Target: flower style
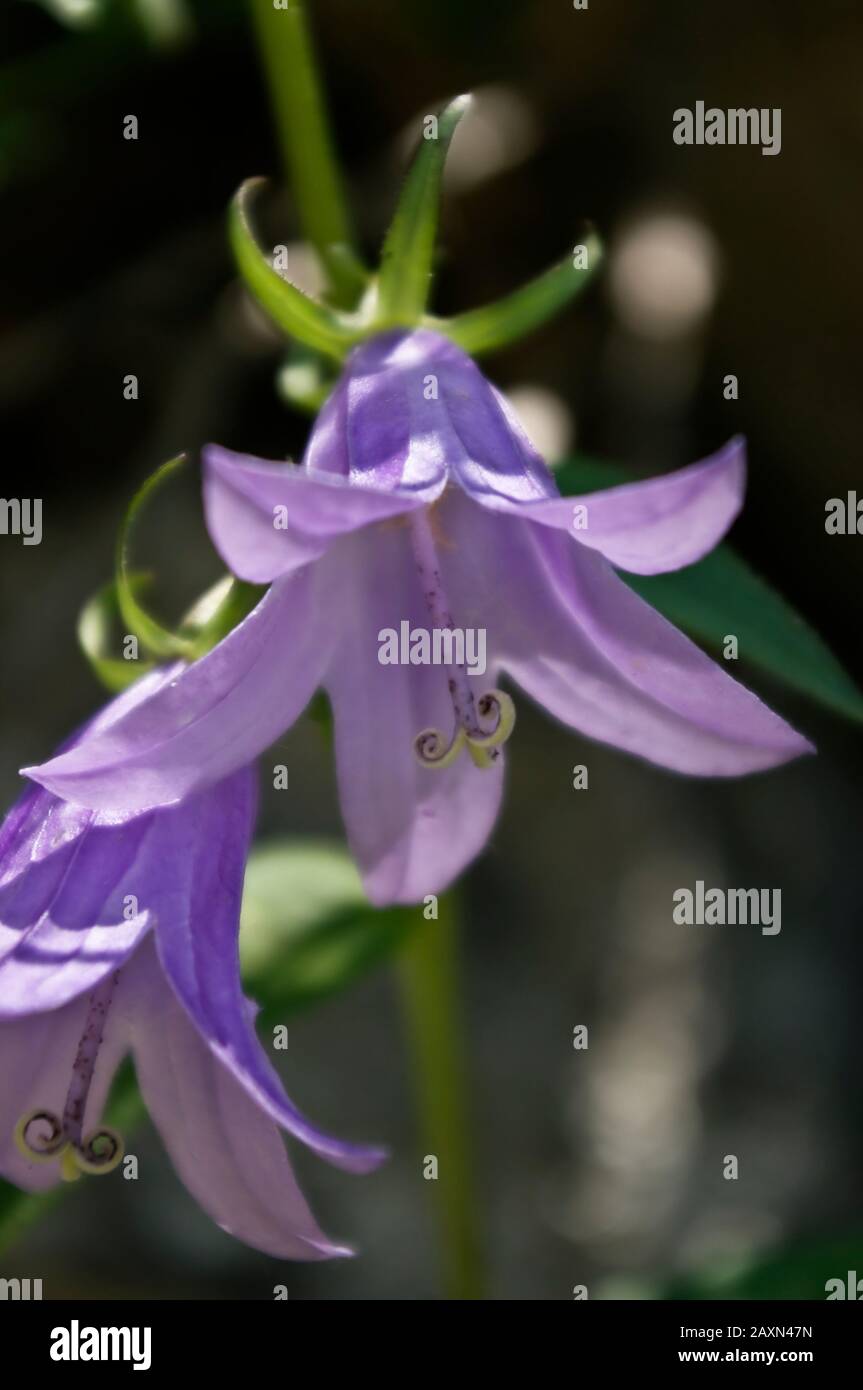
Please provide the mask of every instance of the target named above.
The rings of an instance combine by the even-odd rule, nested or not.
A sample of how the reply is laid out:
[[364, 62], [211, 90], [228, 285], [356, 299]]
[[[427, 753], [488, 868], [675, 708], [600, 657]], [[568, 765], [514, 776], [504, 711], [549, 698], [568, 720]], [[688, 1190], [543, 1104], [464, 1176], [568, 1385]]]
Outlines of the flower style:
[[[237, 944], [242, 883], [255, 813], [256, 787], [252, 770], [246, 767], [176, 805], [144, 813], [97, 813], [63, 802], [36, 785], [28, 789], [0, 828], [0, 1174], [25, 1189], [37, 1190], [90, 1173], [110, 1172], [123, 1158], [122, 1137], [100, 1122], [109, 1088], [120, 1061], [131, 1051], [142, 1095], [184, 1184], [218, 1225], [252, 1246], [281, 1258], [316, 1260], [352, 1253], [321, 1233], [296, 1182], [279, 1130], [284, 1129], [329, 1161], [355, 1172], [369, 1171], [384, 1154], [331, 1139], [312, 1126], [290, 1101], [254, 1033], [253, 1008], [241, 993]], [[180, 679], [182, 667], [146, 676], [99, 715], [72, 746], [107, 737], [114, 724]]]
[[[214, 447], [206, 452], [205, 505], [211, 537], [232, 572], [245, 580], [272, 584], [255, 610], [218, 647], [94, 738], [27, 774], [54, 792], [95, 809], [147, 808], [188, 796], [252, 760], [292, 724], [320, 685], [332, 702], [340, 796], [351, 846], [373, 902], [411, 902], [441, 890], [484, 847], [502, 798], [503, 743], [513, 730], [514, 706], [496, 687], [501, 670], [552, 714], [583, 733], [681, 773], [729, 777], [775, 766], [813, 749], [809, 743], [635, 594], [613, 567], [648, 575], [689, 565], [715, 546], [740, 511], [745, 479], [744, 445], [737, 439], [705, 461], [669, 475], [576, 498], [560, 496], [550, 471], [531, 445], [507, 403], [460, 348], [429, 329], [386, 333], [355, 349], [313, 430], [303, 465], [270, 464]], [[489, 677], [480, 679], [456, 661], [445, 667], [380, 664], [380, 636], [405, 622], [413, 629], [482, 629], [488, 636]]]

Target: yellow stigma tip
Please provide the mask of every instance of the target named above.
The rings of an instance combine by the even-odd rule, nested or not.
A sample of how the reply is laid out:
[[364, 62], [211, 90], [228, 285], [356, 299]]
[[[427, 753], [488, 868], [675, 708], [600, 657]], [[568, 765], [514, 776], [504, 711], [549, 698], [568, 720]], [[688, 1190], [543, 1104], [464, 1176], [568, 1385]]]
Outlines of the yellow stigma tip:
[[71, 1145], [67, 1145], [63, 1151], [60, 1163], [60, 1176], [63, 1181], [69, 1183], [77, 1181], [81, 1178], [81, 1173], [76, 1161], [77, 1157], [76, 1153]]

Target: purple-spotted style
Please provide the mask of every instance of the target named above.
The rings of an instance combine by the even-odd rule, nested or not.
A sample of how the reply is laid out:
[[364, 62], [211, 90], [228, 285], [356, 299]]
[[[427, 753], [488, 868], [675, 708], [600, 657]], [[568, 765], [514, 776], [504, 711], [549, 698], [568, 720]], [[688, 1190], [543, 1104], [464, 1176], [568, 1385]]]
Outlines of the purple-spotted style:
[[[316, 424], [302, 466], [267, 463], [214, 447], [206, 451], [205, 506], [213, 542], [236, 576], [272, 585], [253, 613], [212, 652], [93, 741], [26, 773], [58, 794], [97, 809], [143, 808], [176, 801], [249, 762], [289, 727], [321, 685], [332, 702], [341, 804], [351, 845], [373, 902], [412, 902], [446, 887], [487, 842], [502, 798], [503, 743], [513, 729], [514, 705], [496, 686], [500, 671], [567, 725], [667, 768], [695, 775], [732, 776], [773, 767], [812, 749], [810, 744], [629, 589], [614, 567], [648, 575], [692, 564], [718, 543], [740, 510], [745, 482], [744, 443], [736, 439], [711, 458], [676, 473], [578, 498], [563, 497], [502, 396], [459, 348], [430, 330], [388, 333], [355, 349]], [[378, 660], [382, 631], [415, 629], [485, 629], [490, 673], [480, 679], [462, 666], [386, 665]]]
[[[108, 1090], [119, 1063], [131, 1052], [142, 1096], [184, 1184], [218, 1225], [250, 1245], [284, 1259], [315, 1260], [352, 1253], [322, 1234], [297, 1184], [279, 1131], [283, 1129], [329, 1161], [355, 1172], [367, 1172], [384, 1157], [381, 1151], [343, 1143], [320, 1132], [293, 1106], [254, 1032], [254, 1008], [241, 992], [237, 944], [243, 876], [255, 814], [256, 778], [247, 766], [173, 806], [142, 813], [94, 812], [62, 801], [38, 786], [29, 787], [0, 828], [0, 1174], [25, 1189], [38, 1190], [86, 1173], [106, 1173], [123, 1159], [123, 1139], [101, 1122]], [[109, 736], [112, 727], [158, 692], [176, 688], [182, 667], [146, 676], [93, 720], [73, 747]]]

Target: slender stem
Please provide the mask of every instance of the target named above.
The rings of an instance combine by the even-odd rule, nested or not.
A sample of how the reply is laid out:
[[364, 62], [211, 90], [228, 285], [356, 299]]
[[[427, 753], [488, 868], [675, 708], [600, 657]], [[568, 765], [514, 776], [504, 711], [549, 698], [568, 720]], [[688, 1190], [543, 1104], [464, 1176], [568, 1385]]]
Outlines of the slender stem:
[[314, 55], [303, 0], [288, 0], [287, 8], [275, 8], [272, 0], [250, 0], [258, 47], [267, 82], [286, 175], [296, 197], [304, 233], [317, 250], [330, 281], [334, 303], [350, 308], [357, 297], [357, 256]]
[[477, 1207], [472, 1185], [469, 1146], [465, 1046], [460, 1008], [456, 902], [452, 893], [439, 899], [439, 919], [425, 922], [412, 935], [400, 961], [402, 996], [413, 1058], [418, 1111], [425, 1158], [437, 1158], [437, 1179], [429, 1182], [439, 1215], [446, 1295], [452, 1299], [482, 1299], [483, 1276], [477, 1225]]

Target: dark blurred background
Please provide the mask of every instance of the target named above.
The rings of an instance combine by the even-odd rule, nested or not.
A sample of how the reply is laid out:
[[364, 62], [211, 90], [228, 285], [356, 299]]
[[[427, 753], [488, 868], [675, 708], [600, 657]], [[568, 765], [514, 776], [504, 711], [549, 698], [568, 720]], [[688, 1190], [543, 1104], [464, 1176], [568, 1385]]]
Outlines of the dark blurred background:
[[[693, 461], [741, 430], [751, 446], [748, 507], [732, 538], [740, 552], [816, 626], [860, 679], [861, 538], [825, 535], [824, 502], [860, 485], [863, 166], [863, 10], [850, 0], [592, 1], [587, 12], [554, 0], [317, 0], [311, 8], [362, 244], [374, 256], [393, 205], [410, 123], [458, 90], [478, 91], [477, 111], [453, 148], [437, 309], [467, 308], [507, 291], [571, 248], [589, 217], [611, 247], [605, 277], [571, 312], [487, 365], [552, 459], [580, 450], [647, 473]], [[566, 1300], [580, 1283], [595, 1297], [780, 1293], [823, 1298], [825, 1278], [863, 1267], [863, 1080], [860, 1069], [860, 731], [752, 678], [751, 683], [819, 743], [819, 758], [731, 785], [676, 779], [555, 727], [522, 705], [505, 810], [492, 845], [466, 881], [465, 982], [477, 1172], [492, 1296]], [[279, 344], [241, 299], [225, 244], [224, 206], [243, 177], [280, 172], [247, 14], [241, 0], [197, 0], [173, 44], [146, 37], [133, 4], [116, 3], [112, 22], [71, 30], [35, 0], [0, 4], [0, 398], [3, 416], [2, 495], [44, 498], [44, 541], [37, 548], [0, 536], [0, 791], [5, 806], [17, 794], [17, 767], [43, 758], [102, 698], [75, 644], [79, 606], [111, 573], [115, 532], [131, 493], [163, 459], [213, 440], [269, 458], [299, 453], [309, 424], [276, 397]], [[287, 1083], [306, 1111], [338, 1132], [391, 1143], [394, 1161], [373, 1178], [353, 1179], [297, 1158], [324, 1228], [359, 1245], [361, 1258], [338, 1266], [281, 1266], [216, 1231], [178, 1184], [154, 1135], [136, 1141], [146, 1180], [85, 1184], [3, 1258], [2, 1275], [43, 1277], [47, 1295], [267, 1298], [279, 1282], [296, 1298], [431, 1298], [440, 1286], [394, 981], [385, 971], [292, 1025]], [[176, 616], [219, 570], [202, 529], [195, 470], [160, 500], [143, 544], [165, 615]], [[340, 834], [331, 758], [308, 718], [284, 740], [292, 791], [263, 799], [262, 833]], [[770, 939], [751, 927], [685, 929], [671, 923], [671, 891], [694, 883], [782, 888], [783, 932]], [[672, 141], [672, 112], [702, 99], [710, 106], [782, 108], [782, 153], [764, 158], [756, 148], [681, 148]], [[300, 236], [289, 199], [270, 207], [277, 240]], [[590, 766], [590, 792], [572, 790], [573, 764]], [[590, 1050], [573, 1052], [572, 1028], [589, 1025]], [[739, 1180], [722, 1179], [724, 1155], [739, 1156]], [[739, 377], [739, 401], [722, 398], [726, 373]], [[139, 140], [122, 139], [124, 115], [138, 116]], [[139, 376], [139, 400], [123, 399], [125, 374]]]

